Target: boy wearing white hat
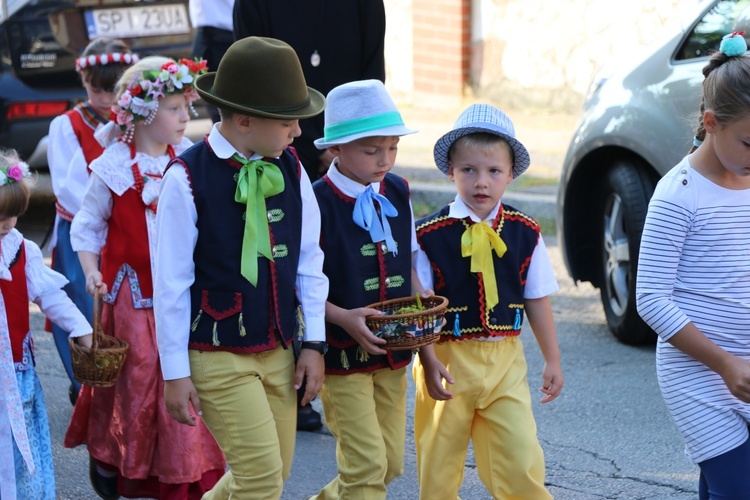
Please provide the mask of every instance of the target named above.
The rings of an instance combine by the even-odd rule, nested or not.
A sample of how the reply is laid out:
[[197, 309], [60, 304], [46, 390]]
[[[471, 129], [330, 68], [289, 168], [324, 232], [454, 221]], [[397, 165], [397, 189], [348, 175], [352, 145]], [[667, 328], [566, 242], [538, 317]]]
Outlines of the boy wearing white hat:
[[364, 317], [379, 313], [366, 305], [423, 291], [412, 275], [412, 252], [418, 248], [407, 181], [389, 172], [394, 165], [400, 136], [416, 132], [405, 127], [395, 104], [380, 80], [363, 80], [335, 87], [327, 96], [324, 137], [314, 142], [319, 149], [327, 148], [335, 157], [326, 175], [312, 185], [322, 214], [321, 243], [325, 256], [323, 269], [330, 283], [326, 312], [326, 339], [330, 347], [325, 357], [326, 375], [320, 394], [328, 427], [337, 439], [338, 475], [314, 499], [356, 498], [385, 499], [387, 484], [403, 473], [406, 408], [406, 367], [411, 361], [411, 351], [386, 351], [380, 346], [386, 341], [375, 336], [366, 326]]
[[416, 223], [420, 248], [415, 263], [421, 283], [449, 299], [446, 321], [453, 331], [444, 330], [440, 342], [422, 349], [413, 370], [417, 390], [414, 425], [421, 499], [457, 498], [461, 484], [468, 445], [472, 440], [479, 476], [494, 498], [551, 499], [544, 485], [545, 468], [543, 452], [537, 439], [522, 343], [518, 340], [525, 311], [544, 358], [542, 404], [554, 400], [562, 390], [563, 379], [554, 323], [548, 295], [558, 289], [537, 221], [501, 201], [506, 187], [529, 167], [529, 152], [515, 137], [514, 126], [505, 113], [487, 104], [474, 104], [460, 115], [452, 130], [438, 140], [434, 149], [435, 164], [456, 184], [457, 194], [454, 202]]

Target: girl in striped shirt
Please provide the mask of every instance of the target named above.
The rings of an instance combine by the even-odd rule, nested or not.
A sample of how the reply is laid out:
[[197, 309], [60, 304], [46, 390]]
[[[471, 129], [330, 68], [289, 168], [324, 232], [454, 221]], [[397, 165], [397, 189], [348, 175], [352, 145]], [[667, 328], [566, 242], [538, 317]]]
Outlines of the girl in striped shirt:
[[659, 337], [657, 348], [657, 374], [661, 390], [669, 411], [685, 440], [687, 457], [700, 467], [699, 499], [750, 498], [750, 446], [748, 427], [750, 413], [750, 58], [742, 32], [726, 36], [705, 67], [700, 121], [691, 153], [661, 179], [650, 203], [641, 243], [636, 292], [638, 312]]

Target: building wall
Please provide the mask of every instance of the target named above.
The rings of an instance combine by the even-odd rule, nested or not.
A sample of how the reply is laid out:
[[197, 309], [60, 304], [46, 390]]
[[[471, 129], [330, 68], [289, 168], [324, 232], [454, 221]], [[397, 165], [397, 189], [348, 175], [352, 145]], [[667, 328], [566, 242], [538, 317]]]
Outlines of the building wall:
[[558, 111], [570, 111], [578, 108], [592, 80], [599, 69], [637, 51], [677, 28], [688, 13], [693, 12], [699, 2], [692, 0], [385, 0], [387, 16], [386, 58], [389, 87], [396, 97], [429, 103], [459, 102], [466, 97], [484, 98], [507, 107], [530, 107]]

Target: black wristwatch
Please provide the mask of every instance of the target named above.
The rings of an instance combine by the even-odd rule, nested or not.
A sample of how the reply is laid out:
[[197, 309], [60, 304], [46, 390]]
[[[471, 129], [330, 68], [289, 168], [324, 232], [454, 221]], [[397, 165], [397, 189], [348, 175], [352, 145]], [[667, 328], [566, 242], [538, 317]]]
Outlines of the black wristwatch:
[[327, 353], [328, 349], [328, 344], [325, 342], [321, 342], [303, 341], [301, 344], [301, 349], [309, 349], [314, 350], [318, 352], [323, 356]]

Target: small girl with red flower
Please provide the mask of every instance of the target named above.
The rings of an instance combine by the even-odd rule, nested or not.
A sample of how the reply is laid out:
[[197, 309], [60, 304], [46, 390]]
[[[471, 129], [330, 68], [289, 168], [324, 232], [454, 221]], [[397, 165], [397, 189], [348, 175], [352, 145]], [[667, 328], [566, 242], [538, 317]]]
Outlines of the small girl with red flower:
[[24, 500], [55, 498], [55, 488], [52, 449], [46, 404], [35, 364], [34, 347], [30, 331], [29, 302], [34, 301], [46, 315], [57, 323], [65, 333], [87, 347], [91, 345], [91, 326], [62, 289], [68, 282], [65, 277], [46, 266], [38, 246], [24, 237], [15, 227], [18, 219], [28, 208], [31, 187], [27, 184], [30, 174], [28, 165], [20, 161], [15, 151], [3, 149], [0, 153], [0, 498]]
[[141, 497], [168, 499], [198, 499], [224, 474], [225, 460], [214, 439], [200, 419], [195, 427], [182, 426], [168, 415], [163, 399], [164, 381], [160, 370], [153, 315], [152, 257], [156, 240], [155, 221], [161, 179], [168, 162], [191, 144], [184, 136], [193, 102], [197, 97], [193, 80], [205, 70], [205, 64], [154, 56], [145, 58], [126, 70], [116, 85], [116, 99], [110, 113], [111, 121], [95, 135], [107, 146], [104, 153], [90, 164], [91, 174], [81, 208], [74, 218], [71, 231], [72, 246], [77, 252], [86, 277], [86, 289], [92, 296], [97, 288], [103, 298], [102, 323], [104, 332], [127, 341], [131, 347], [119, 377], [112, 388], [82, 387], [65, 439], [66, 448], [86, 443], [90, 456], [90, 475], [93, 488], [102, 498]]

